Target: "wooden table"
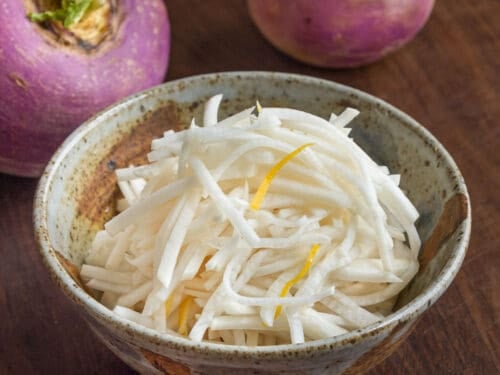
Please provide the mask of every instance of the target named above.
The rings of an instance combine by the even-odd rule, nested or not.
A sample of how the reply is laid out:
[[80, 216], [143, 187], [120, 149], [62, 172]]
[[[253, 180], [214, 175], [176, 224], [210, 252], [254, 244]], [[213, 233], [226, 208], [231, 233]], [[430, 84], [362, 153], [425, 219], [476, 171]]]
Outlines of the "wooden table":
[[[384, 99], [408, 113], [428, 128], [452, 154], [463, 173], [471, 194], [473, 211], [473, 231], [471, 244], [462, 269], [448, 291], [425, 315], [411, 335], [391, 357], [372, 370], [369, 374], [500, 374], [500, 298], [498, 281], [500, 268], [500, 123], [500, 0], [438, 0], [430, 21], [417, 38], [400, 51], [373, 65], [353, 70], [330, 70], [313, 68], [294, 61], [275, 50], [262, 38], [249, 19], [244, 2], [232, 0], [218, 1], [168, 0], [172, 31], [171, 61], [167, 80], [208, 72], [236, 70], [267, 70], [300, 73], [324, 78], [359, 88]], [[35, 179], [18, 178], [0, 174], [0, 374], [126, 374], [132, 372], [96, 339], [48, 277], [34, 242], [31, 221], [32, 199], [37, 183]]]

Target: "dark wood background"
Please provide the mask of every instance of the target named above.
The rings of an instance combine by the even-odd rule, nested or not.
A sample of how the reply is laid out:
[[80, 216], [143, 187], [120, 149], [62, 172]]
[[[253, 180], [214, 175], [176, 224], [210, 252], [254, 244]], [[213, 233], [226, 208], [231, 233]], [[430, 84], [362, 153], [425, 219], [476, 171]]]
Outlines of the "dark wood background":
[[[470, 247], [462, 268], [449, 290], [424, 316], [413, 333], [390, 358], [372, 370], [369, 374], [500, 374], [500, 296], [499, 292], [500, 250], [499, 232], [500, 216], [500, 0], [438, 0], [429, 22], [417, 38], [401, 50], [374, 65], [352, 70], [330, 70], [313, 68], [292, 60], [272, 48], [260, 35], [249, 19], [243, 0], [167, 0], [172, 28], [171, 60], [167, 80], [203, 73], [234, 70], [264, 70], [300, 73], [324, 78], [359, 88], [384, 99], [408, 113], [428, 128], [453, 155], [465, 178], [471, 195], [473, 211], [473, 232]], [[32, 200], [37, 183], [35, 179], [18, 178], [0, 174], [0, 374], [125, 374], [133, 373], [98, 341], [47, 276], [33, 239], [32, 224]]]

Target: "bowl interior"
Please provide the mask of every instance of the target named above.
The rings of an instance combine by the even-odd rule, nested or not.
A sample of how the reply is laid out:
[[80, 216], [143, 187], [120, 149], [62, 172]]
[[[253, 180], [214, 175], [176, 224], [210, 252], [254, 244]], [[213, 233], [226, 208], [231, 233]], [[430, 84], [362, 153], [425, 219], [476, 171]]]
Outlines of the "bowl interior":
[[378, 162], [388, 166], [392, 173], [401, 173], [401, 185], [421, 214], [417, 227], [424, 243], [421, 253], [421, 269], [411, 285], [400, 296], [397, 308], [404, 306], [435, 284], [437, 277], [451, 264], [457, 269], [465, 253], [463, 242], [468, 238], [468, 226], [465, 222], [469, 214], [467, 192], [461, 176], [453, 161], [439, 143], [423, 128], [405, 114], [377, 99], [356, 90], [329, 82], [307, 77], [275, 73], [246, 72], [207, 75], [171, 82], [132, 97], [96, 116], [74, 132], [61, 147], [49, 164], [40, 184], [38, 202], [39, 217], [38, 224], [63, 268], [78, 282], [77, 274], [95, 233], [114, 213], [114, 203], [117, 193], [114, 169], [144, 162], [152, 139], [169, 129], [179, 129], [189, 124], [192, 118], [201, 119], [203, 104], [210, 96], [220, 93], [225, 94], [219, 116], [223, 117], [254, 105], [257, 99], [264, 106], [286, 106], [304, 110], [326, 118], [333, 112], [338, 113], [348, 106], [357, 108], [362, 112], [352, 123], [352, 135], [356, 142]]

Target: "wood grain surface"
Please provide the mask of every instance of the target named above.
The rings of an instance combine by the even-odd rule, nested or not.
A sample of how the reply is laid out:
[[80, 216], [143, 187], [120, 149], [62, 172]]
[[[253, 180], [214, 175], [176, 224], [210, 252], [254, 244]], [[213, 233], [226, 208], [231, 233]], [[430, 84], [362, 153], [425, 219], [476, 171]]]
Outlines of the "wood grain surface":
[[[447, 292], [423, 317], [415, 330], [392, 356], [372, 370], [368, 374], [500, 374], [500, 296], [499, 292], [500, 248], [500, 1], [496, 0], [438, 0], [429, 22], [416, 39], [402, 49], [381, 61], [366, 67], [350, 70], [317, 69], [292, 60], [274, 49], [260, 35], [249, 19], [243, 0], [167, 0], [172, 30], [171, 62], [166, 81], [202, 73], [235, 70], [263, 70], [299, 73], [328, 79], [359, 88], [384, 99], [411, 115], [430, 130], [452, 154], [467, 182], [471, 196], [473, 213], [473, 232], [470, 247], [461, 271]], [[35, 179], [19, 178], [0, 174], [0, 374], [126, 374], [134, 373], [98, 341], [78, 316], [68, 301], [49, 279], [34, 242], [32, 227], [32, 200], [37, 183]]]

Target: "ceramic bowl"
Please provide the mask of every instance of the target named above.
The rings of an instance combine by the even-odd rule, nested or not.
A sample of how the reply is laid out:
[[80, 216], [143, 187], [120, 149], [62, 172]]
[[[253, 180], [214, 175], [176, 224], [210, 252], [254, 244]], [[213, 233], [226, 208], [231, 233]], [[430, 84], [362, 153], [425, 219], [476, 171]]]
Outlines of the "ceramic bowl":
[[[381, 100], [355, 89], [324, 80], [291, 74], [260, 72], [232, 72], [191, 77], [170, 82], [126, 99], [95, 116], [70, 135], [52, 158], [39, 182], [34, 209], [34, 227], [41, 254], [51, 276], [79, 310], [94, 332], [115, 354], [132, 367], [142, 373], [199, 374], [234, 374], [277, 373], [296, 374], [353, 373], [364, 371], [388, 356], [409, 333], [417, 320], [447, 289], [461, 266], [469, 241], [471, 221], [469, 197], [461, 174], [447, 151], [427, 130], [407, 115]], [[324, 117], [350, 106], [360, 109], [362, 114], [352, 123], [352, 134], [357, 143], [377, 161], [402, 174], [401, 184], [421, 214], [417, 227], [423, 242], [420, 258], [421, 267], [419, 273], [399, 298], [394, 312], [380, 322], [337, 337], [294, 345], [283, 345], [253, 348], [207, 343], [198, 343], [154, 331], [117, 316], [89, 295], [80, 283], [78, 272], [94, 234], [113, 213], [117, 192], [113, 169], [143, 162], [152, 138], [159, 136], [167, 129], [179, 129], [188, 124], [193, 116], [201, 117], [205, 100], [216, 93], [224, 93], [220, 116], [228, 115], [254, 104], [257, 99], [265, 106], [287, 106], [305, 110]]]

